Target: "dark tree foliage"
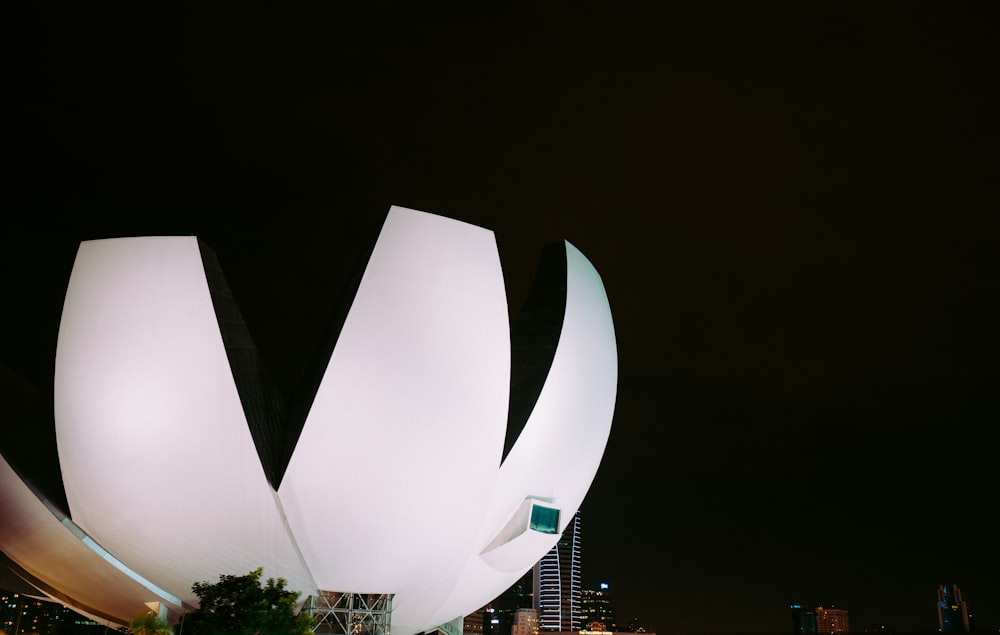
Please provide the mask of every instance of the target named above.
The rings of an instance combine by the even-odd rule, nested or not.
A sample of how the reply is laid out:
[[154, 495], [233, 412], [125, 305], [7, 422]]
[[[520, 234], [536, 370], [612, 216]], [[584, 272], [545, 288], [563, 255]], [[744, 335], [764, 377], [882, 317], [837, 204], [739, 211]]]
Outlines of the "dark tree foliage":
[[191, 588], [200, 599], [199, 608], [183, 616], [175, 630], [181, 635], [307, 635], [312, 633], [313, 618], [296, 610], [299, 593], [286, 589], [287, 580], [270, 578], [262, 586], [261, 581], [262, 567], [244, 576], [221, 575], [217, 583], [197, 582]]
[[141, 612], [133, 615], [130, 621], [128, 632], [132, 635], [170, 635], [172, 632], [167, 622], [151, 612]]

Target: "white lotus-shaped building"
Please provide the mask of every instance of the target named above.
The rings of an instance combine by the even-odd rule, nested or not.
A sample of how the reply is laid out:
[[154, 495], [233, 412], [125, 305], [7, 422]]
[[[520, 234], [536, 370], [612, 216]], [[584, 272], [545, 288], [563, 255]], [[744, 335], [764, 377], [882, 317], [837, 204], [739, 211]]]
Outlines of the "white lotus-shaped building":
[[366, 266], [301, 394], [282, 400], [270, 385], [213, 254], [195, 237], [140, 237], [87, 241], [80, 245], [66, 295], [57, 348], [54, 384], [56, 437], [68, 514], [48, 502], [4, 461], [0, 465], [0, 545], [9, 568], [42, 596], [104, 621], [122, 624], [155, 601], [174, 619], [197, 604], [191, 584], [263, 568], [265, 577], [281, 577], [304, 598], [328, 591], [392, 595], [392, 635], [418, 634], [470, 613], [502, 593], [551, 548], [580, 505], [597, 471], [609, 435], [617, 388], [617, 353], [612, 319], [602, 281], [590, 262], [567, 241], [547, 250], [524, 310], [511, 324], [495, 235], [487, 229], [414, 210], [392, 207]]

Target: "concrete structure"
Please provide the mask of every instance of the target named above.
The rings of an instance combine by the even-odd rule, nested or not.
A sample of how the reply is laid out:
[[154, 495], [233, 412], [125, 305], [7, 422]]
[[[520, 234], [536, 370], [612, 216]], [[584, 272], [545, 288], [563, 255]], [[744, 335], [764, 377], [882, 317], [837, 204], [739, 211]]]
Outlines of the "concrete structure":
[[613, 323], [601, 279], [587, 259], [568, 241], [547, 250], [524, 313], [509, 324], [504, 282], [493, 234], [486, 229], [414, 210], [392, 207], [331, 347], [319, 366], [305, 401], [283, 402], [269, 382], [214, 254], [195, 237], [136, 237], [83, 242], [72, 270], [59, 331], [54, 382], [56, 439], [68, 510], [58, 509], [4, 461], [0, 461], [0, 543], [6, 567], [36, 593], [108, 624], [126, 624], [132, 614], [151, 606], [172, 620], [195, 605], [191, 584], [263, 568], [265, 577], [281, 577], [306, 600], [353, 592], [390, 601], [392, 635], [455, 630], [455, 624], [509, 587], [551, 549], [571, 522], [595, 475], [609, 435], [616, 394], [617, 356]]

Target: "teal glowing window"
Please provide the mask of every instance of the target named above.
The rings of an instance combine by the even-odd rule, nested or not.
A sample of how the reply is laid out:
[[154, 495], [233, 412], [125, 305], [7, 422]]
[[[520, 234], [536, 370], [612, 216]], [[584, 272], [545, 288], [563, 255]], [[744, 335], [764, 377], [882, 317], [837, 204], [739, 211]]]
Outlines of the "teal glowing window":
[[532, 507], [529, 529], [544, 533], [553, 534], [557, 533], [559, 509], [534, 505]]

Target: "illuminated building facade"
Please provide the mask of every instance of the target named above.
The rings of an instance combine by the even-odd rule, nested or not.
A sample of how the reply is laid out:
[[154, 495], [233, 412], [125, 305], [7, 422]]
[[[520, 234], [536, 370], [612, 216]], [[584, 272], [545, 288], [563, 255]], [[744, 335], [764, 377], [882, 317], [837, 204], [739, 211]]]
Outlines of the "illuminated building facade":
[[596, 473], [610, 432], [617, 389], [617, 352], [613, 323], [602, 281], [590, 262], [566, 240], [547, 246], [523, 310], [511, 321], [494, 232], [451, 219], [393, 205], [353, 288], [294, 399], [284, 400], [265, 370], [213, 251], [195, 236], [148, 236], [86, 241], [78, 248], [61, 316], [54, 369], [54, 429], [67, 510], [43, 495], [7, 459], [0, 460], [0, 546], [3, 568], [33, 591], [108, 626], [120, 626], [152, 604], [171, 623], [198, 605], [191, 585], [262, 568], [265, 578], [283, 578], [308, 607], [356, 593], [379, 598], [377, 613], [391, 613], [391, 634], [461, 633], [460, 621], [513, 584], [577, 524], [575, 515]]
[[37, 598], [6, 590], [0, 590], [0, 632], [9, 635], [25, 635], [43, 633], [84, 633], [101, 631], [94, 622], [84, 619], [77, 613], [58, 603], [43, 601]]
[[489, 626], [489, 620], [492, 614], [488, 605], [480, 608], [468, 615], [464, 616], [462, 624], [463, 626], [463, 635], [489, 635], [490, 631]]
[[535, 605], [538, 610], [540, 630], [545, 631], [565, 632], [570, 631], [579, 631], [581, 627], [581, 567], [580, 512], [577, 511], [554, 547], [538, 561], [534, 568], [534, 587]]
[[514, 635], [538, 635], [539, 631], [539, 620], [538, 611], [533, 608], [520, 608], [515, 611], [511, 634]]
[[938, 586], [937, 593], [937, 610], [939, 631], [943, 633], [967, 633], [971, 631], [971, 616], [968, 605], [962, 596], [960, 588], [955, 584], [947, 584]]
[[815, 635], [817, 632], [817, 622], [815, 609], [798, 603], [790, 605], [792, 620], [792, 631], [793, 635]]
[[843, 633], [849, 632], [849, 618], [847, 610], [833, 607], [827, 608], [820, 606], [815, 608], [817, 634], [824, 635]]
[[510, 587], [493, 600], [489, 606], [492, 613], [492, 628], [491, 635], [511, 635], [516, 611], [523, 608], [535, 608], [534, 591], [534, 569], [529, 569]]
[[[610, 589], [608, 583], [601, 583], [597, 589], [582, 589], [581, 594], [581, 625], [586, 630], [617, 631], [617, 623], [614, 604], [611, 598]], [[599, 624], [601, 628], [595, 628]]]

